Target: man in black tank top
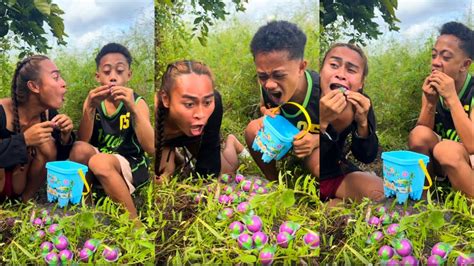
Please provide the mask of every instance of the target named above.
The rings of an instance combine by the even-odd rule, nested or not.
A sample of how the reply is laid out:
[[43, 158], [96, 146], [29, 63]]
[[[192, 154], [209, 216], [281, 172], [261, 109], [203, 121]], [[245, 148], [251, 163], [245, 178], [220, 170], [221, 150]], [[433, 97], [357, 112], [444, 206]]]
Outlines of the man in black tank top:
[[78, 132], [79, 141], [74, 144], [70, 159], [88, 165], [90, 173], [97, 179], [107, 194], [115, 201], [122, 203], [128, 211], [132, 219], [137, 218], [137, 212], [130, 194], [134, 192], [135, 188], [149, 179], [148, 168], [148, 161], [144, 153], [152, 154], [154, 150], [154, 135], [150, 120], [150, 115], [148, 107], [143, 98], [126, 86], [131, 77], [130, 65], [132, 60], [129, 50], [120, 44], [110, 43], [102, 48], [96, 58], [97, 69], [96, 80], [102, 85], [90, 91], [84, 103], [82, 117]]
[[[292, 152], [295, 156], [304, 160], [304, 166], [314, 176], [319, 176], [319, 76], [315, 71], [306, 70], [307, 62], [304, 58], [304, 49], [306, 42], [306, 35], [295, 24], [284, 21], [273, 21], [260, 28], [254, 36], [250, 45], [256, 68], [261, 94], [260, 109], [263, 115], [273, 116], [271, 109], [281, 106], [279, 113], [301, 131], [295, 138], [293, 142]], [[249, 151], [259, 167], [267, 178], [271, 180], [276, 180], [278, 176], [275, 160], [268, 163], [263, 162], [261, 153], [256, 151], [251, 148], [256, 135], [262, 127], [263, 117], [250, 122], [245, 131], [246, 142], [249, 147]], [[309, 115], [311, 121], [307, 121], [302, 111], [293, 105], [284, 104], [288, 102], [295, 102], [303, 106]], [[300, 138], [305, 131], [309, 132]]]
[[474, 95], [474, 82], [472, 76], [468, 71], [474, 55], [474, 32], [466, 26], [457, 22], [450, 22], [443, 25], [438, 38], [432, 50], [432, 72], [425, 80], [422, 87], [422, 106], [417, 125], [410, 133], [409, 142], [410, 149], [431, 156], [431, 162], [428, 168], [431, 173], [439, 177], [447, 175], [454, 189], [459, 190], [469, 197], [474, 197]]

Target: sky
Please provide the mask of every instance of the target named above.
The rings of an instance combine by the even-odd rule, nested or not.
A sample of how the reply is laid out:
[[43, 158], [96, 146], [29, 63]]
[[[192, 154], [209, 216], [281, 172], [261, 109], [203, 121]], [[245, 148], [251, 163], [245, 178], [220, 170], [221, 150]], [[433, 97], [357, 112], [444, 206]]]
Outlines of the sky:
[[[65, 26], [65, 30], [68, 35], [68, 49], [76, 49], [109, 42], [109, 36], [117, 36], [121, 32], [126, 32], [137, 23], [145, 20], [149, 22], [153, 21], [153, 13], [154, 0], [52, 0], [66, 12], [63, 16]], [[420, 38], [435, 31], [443, 23], [450, 20], [460, 20], [465, 17], [470, 6], [474, 0], [398, 0], [398, 8], [395, 15], [402, 21], [398, 24], [401, 29], [398, 33], [388, 33], [396, 38], [404, 39]], [[311, 0], [249, 0], [244, 14], [238, 14], [239, 18], [252, 20], [259, 24], [275, 17], [280, 18], [298, 9], [300, 1], [317, 1]], [[386, 27], [379, 18], [377, 21], [382, 25], [381, 30], [387, 31]], [[152, 28], [153, 23], [149, 23]]]

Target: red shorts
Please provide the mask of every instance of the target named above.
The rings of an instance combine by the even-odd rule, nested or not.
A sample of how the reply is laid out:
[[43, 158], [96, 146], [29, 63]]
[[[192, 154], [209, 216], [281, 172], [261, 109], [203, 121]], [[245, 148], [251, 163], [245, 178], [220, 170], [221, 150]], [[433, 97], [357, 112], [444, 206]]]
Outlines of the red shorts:
[[338, 188], [346, 176], [344, 175], [341, 176], [321, 181], [320, 184], [320, 199], [322, 200], [326, 200], [330, 199], [335, 198], [335, 195]]
[[13, 172], [11, 171], [5, 171], [5, 181], [3, 189], [0, 193], [0, 200], [3, 200], [7, 198], [15, 198], [19, 196], [13, 191], [13, 187], [12, 176]]

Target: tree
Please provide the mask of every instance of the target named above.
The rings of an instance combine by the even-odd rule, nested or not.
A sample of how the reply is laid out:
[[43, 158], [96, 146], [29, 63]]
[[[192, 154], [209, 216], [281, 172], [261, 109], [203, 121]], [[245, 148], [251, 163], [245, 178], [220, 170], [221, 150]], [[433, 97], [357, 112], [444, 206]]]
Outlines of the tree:
[[365, 46], [365, 40], [376, 39], [383, 33], [379, 31], [379, 25], [374, 21], [376, 9], [380, 12], [383, 19], [388, 25], [390, 31], [398, 31], [399, 29], [395, 22], [400, 22], [395, 13], [398, 4], [396, 0], [320, 0], [320, 21], [321, 45], [327, 47], [327, 45], [339, 39], [343, 36], [350, 37], [349, 43], [358, 43]]
[[2, 43], [0, 50], [4, 50], [12, 47], [21, 50], [20, 57], [22, 57], [26, 54], [35, 51], [41, 53], [46, 53], [49, 48], [44, 27], [44, 22], [48, 25], [52, 34], [56, 38], [59, 45], [66, 45], [64, 38], [68, 36], [64, 31], [64, 25], [63, 20], [60, 15], [65, 14], [58, 5], [51, 2], [51, 0], [0, 0], [0, 43]]

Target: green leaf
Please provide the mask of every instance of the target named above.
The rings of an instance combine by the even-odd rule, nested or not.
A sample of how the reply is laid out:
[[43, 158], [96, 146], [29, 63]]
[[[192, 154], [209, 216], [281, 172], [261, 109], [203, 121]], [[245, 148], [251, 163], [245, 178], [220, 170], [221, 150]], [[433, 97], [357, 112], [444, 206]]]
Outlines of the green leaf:
[[93, 228], [94, 224], [95, 224], [94, 219], [94, 217], [92, 213], [88, 212], [84, 212], [79, 215], [78, 219], [80, 223], [80, 226], [84, 226], [85, 228], [89, 228], [89, 229]]
[[243, 255], [239, 256], [236, 260], [237, 262], [248, 263], [253, 263], [257, 261], [257, 260], [256, 256], [252, 255]]
[[293, 206], [295, 203], [294, 191], [287, 189], [289, 190], [285, 190], [282, 194], [282, 197], [281, 197], [283, 205], [286, 208]]
[[34, 0], [34, 4], [37, 9], [43, 14], [46, 15], [50, 15], [51, 13], [51, 7], [50, 3], [46, 0]]
[[443, 218], [443, 213], [440, 211], [432, 211], [429, 216], [428, 219], [429, 219], [429, 223], [433, 229], [438, 229], [442, 227], [445, 223], [444, 216]]

